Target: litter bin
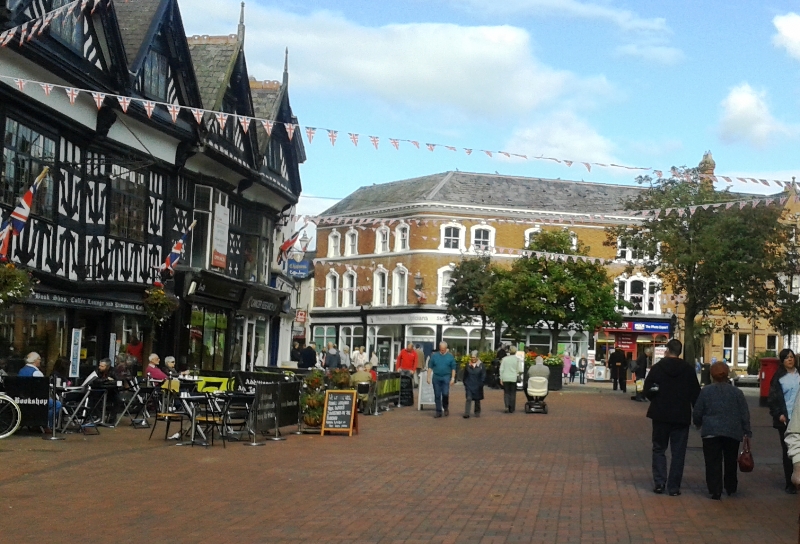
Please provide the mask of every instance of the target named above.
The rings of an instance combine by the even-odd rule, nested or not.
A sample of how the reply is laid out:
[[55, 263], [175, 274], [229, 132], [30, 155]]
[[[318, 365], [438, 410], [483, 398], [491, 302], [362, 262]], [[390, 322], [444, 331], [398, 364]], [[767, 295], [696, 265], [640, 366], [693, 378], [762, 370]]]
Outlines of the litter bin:
[[767, 404], [768, 397], [771, 381], [780, 364], [779, 359], [772, 357], [761, 358], [760, 361], [759, 381], [760, 383], [760, 393], [759, 406], [766, 406]]

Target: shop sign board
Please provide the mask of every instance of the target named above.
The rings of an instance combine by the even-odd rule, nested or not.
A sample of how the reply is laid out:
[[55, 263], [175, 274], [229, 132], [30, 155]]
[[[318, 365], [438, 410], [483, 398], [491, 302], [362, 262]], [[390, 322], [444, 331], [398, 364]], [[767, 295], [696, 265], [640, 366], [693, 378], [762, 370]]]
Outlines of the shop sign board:
[[75, 296], [67, 294], [60, 294], [34, 291], [31, 296], [34, 301], [43, 304], [74, 308], [96, 309], [106, 311], [112, 311], [144, 313], [144, 304], [121, 301], [107, 300], [83, 296]]
[[619, 333], [615, 335], [615, 341], [616, 347], [625, 351], [635, 351], [637, 339], [637, 334], [631, 333]]
[[654, 348], [653, 363], [657, 362], [665, 357], [666, 353], [666, 347], [664, 346], [657, 346]]
[[670, 331], [670, 324], [668, 321], [662, 322], [649, 322], [627, 321], [623, 321], [619, 327], [609, 327], [604, 330], [609, 331], [620, 331], [625, 332], [627, 331], [639, 333], [661, 333], [668, 334]]
[[78, 378], [80, 375], [81, 340], [82, 338], [82, 329], [78, 328], [73, 328], [71, 336], [70, 363], [69, 376], [71, 378]]
[[218, 203], [214, 207], [214, 216], [212, 242], [212, 266], [223, 268], [227, 268], [228, 239], [229, 219], [230, 212], [228, 208]]
[[307, 260], [303, 260], [298, 262], [290, 259], [287, 263], [287, 272], [289, 276], [300, 279], [304, 279], [309, 277], [311, 268], [311, 263]]
[[304, 310], [297, 310], [295, 318], [295, 322], [300, 323], [305, 323], [307, 319], [307, 312]]
[[376, 315], [367, 315], [367, 323], [371, 325], [396, 324], [405, 325], [426, 324], [435, 325], [445, 325], [453, 323], [445, 314], [396, 314]]

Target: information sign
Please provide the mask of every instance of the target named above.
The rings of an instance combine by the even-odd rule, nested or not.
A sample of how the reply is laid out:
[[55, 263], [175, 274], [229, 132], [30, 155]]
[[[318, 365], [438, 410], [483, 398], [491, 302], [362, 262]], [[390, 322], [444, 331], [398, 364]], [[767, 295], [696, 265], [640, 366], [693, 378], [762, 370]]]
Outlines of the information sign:
[[327, 432], [347, 432], [349, 436], [352, 436], [354, 430], [358, 432], [356, 405], [357, 395], [355, 390], [338, 390], [336, 391], [326, 391], [325, 396], [324, 408], [321, 432], [322, 436]]
[[255, 384], [255, 396], [253, 409], [255, 412], [255, 432], [267, 433], [276, 427], [278, 388], [278, 384]]
[[78, 328], [73, 328], [71, 336], [70, 363], [69, 376], [71, 378], [78, 378], [80, 374], [81, 342], [82, 338], [82, 329]]
[[424, 405], [435, 405], [435, 399], [433, 386], [427, 382], [427, 375], [424, 371], [420, 376], [418, 394], [418, 402], [417, 404], [418, 410], [422, 410]]

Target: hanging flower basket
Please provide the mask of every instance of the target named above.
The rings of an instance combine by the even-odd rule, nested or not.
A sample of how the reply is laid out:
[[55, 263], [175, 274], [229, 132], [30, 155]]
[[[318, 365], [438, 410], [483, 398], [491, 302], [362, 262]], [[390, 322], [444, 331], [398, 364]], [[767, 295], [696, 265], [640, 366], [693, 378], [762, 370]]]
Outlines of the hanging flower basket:
[[167, 319], [178, 309], [179, 302], [176, 296], [167, 294], [162, 287], [154, 287], [145, 291], [144, 306], [147, 317], [155, 324], [159, 324]]
[[36, 282], [29, 272], [17, 268], [12, 262], [4, 265], [0, 265], [0, 308], [5, 308], [18, 301], [28, 298], [33, 293], [33, 286]]

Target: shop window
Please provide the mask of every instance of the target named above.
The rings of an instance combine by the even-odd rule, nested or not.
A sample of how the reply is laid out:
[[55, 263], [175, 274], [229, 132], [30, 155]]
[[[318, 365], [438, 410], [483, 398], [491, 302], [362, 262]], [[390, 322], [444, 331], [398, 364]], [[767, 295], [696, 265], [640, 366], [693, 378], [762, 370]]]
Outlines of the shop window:
[[384, 227], [377, 228], [376, 235], [376, 244], [375, 253], [380, 254], [389, 252], [389, 243], [390, 233], [388, 227]]
[[373, 292], [374, 290], [373, 299], [373, 306], [387, 306], [388, 284], [388, 274], [385, 269], [379, 268], [374, 274]]
[[344, 274], [343, 283], [343, 290], [342, 307], [347, 307], [351, 308], [356, 306], [357, 296], [357, 276], [354, 271], [350, 271]]
[[193, 304], [190, 325], [190, 337], [189, 364], [191, 369], [223, 371], [227, 325], [227, 315], [221, 311], [216, 311]]
[[337, 257], [341, 256], [341, 252], [340, 248], [341, 242], [341, 237], [338, 231], [334, 229], [329, 233], [328, 238], [328, 251], [327, 256], [330, 258]]
[[486, 335], [483, 344], [480, 339], [481, 335], [481, 328], [476, 328], [471, 330], [468, 335], [468, 342], [467, 353], [471, 353], [474, 349], [480, 352], [489, 351], [492, 349], [494, 335], [491, 327], [487, 327], [485, 333]]
[[346, 233], [345, 250], [345, 256], [353, 256], [358, 255], [358, 232], [352, 229]]
[[151, 49], [147, 55], [143, 64], [142, 85], [142, 91], [151, 98], [159, 100], [166, 100], [167, 96], [167, 84], [169, 71], [167, 58], [163, 55]]
[[114, 164], [111, 175], [109, 213], [109, 234], [118, 237], [143, 242], [145, 238], [145, 230], [148, 208], [147, 204], [148, 200], [147, 174], [139, 171], [132, 171]]
[[[57, 37], [61, 41], [79, 53], [83, 53], [84, 36], [83, 32], [84, 18], [80, 10], [75, 10], [78, 12], [67, 16], [60, 16], [53, 19], [50, 26], [52, 35]], [[73, 0], [52, 0], [52, 5], [51, 9], [55, 10], [69, 4]]]
[[778, 339], [778, 335], [767, 335], [766, 340], [766, 349], [773, 357], [777, 355]]
[[202, 268], [207, 268], [210, 250], [212, 206], [212, 188], [207, 186], [196, 185], [195, 189], [193, 219], [197, 222], [192, 231], [191, 262], [191, 267]]
[[524, 246], [526, 249], [530, 247], [536, 235], [538, 235], [541, 231], [541, 225], [535, 225], [534, 227], [526, 230], [524, 234]]
[[395, 228], [395, 251], [405, 251], [409, 249], [409, 228], [406, 224], [402, 224]]
[[339, 349], [341, 350], [345, 346], [349, 347], [351, 358], [353, 354], [359, 347], [364, 346], [364, 330], [362, 326], [342, 326], [340, 332], [340, 336]]
[[336, 343], [336, 330], [334, 326], [315, 326], [313, 329], [313, 341], [316, 345], [318, 353], [322, 351], [326, 348], [328, 342]]
[[[0, 189], [0, 201], [9, 206], [16, 206], [19, 199], [41, 173], [45, 166], [53, 167], [56, 149], [55, 141], [12, 119], [7, 118], [5, 126], [2, 171], [2, 185]], [[49, 174], [38, 187], [30, 212], [48, 218], [53, 218], [53, 197], [55, 188], [51, 175]]]
[[530, 334], [528, 338], [528, 342], [527, 349], [530, 350], [532, 349], [535, 353], [540, 354], [546, 354], [550, 352], [550, 344], [551, 340], [549, 335], [545, 334]]
[[465, 329], [458, 327], [447, 327], [443, 329], [442, 339], [447, 343], [449, 351], [458, 359], [468, 353], [468, 336]]
[[339, 275], [333, 270], [331, 270], [326, 277], [325, 307], [330, 308], [334, 308], [338, 307], [339, 277]]
[[396, 306], [407, 305], [407, 294], [408, 272], [404, 267], [398, 266], [393, 273], [392, 290], [392, 304]]

